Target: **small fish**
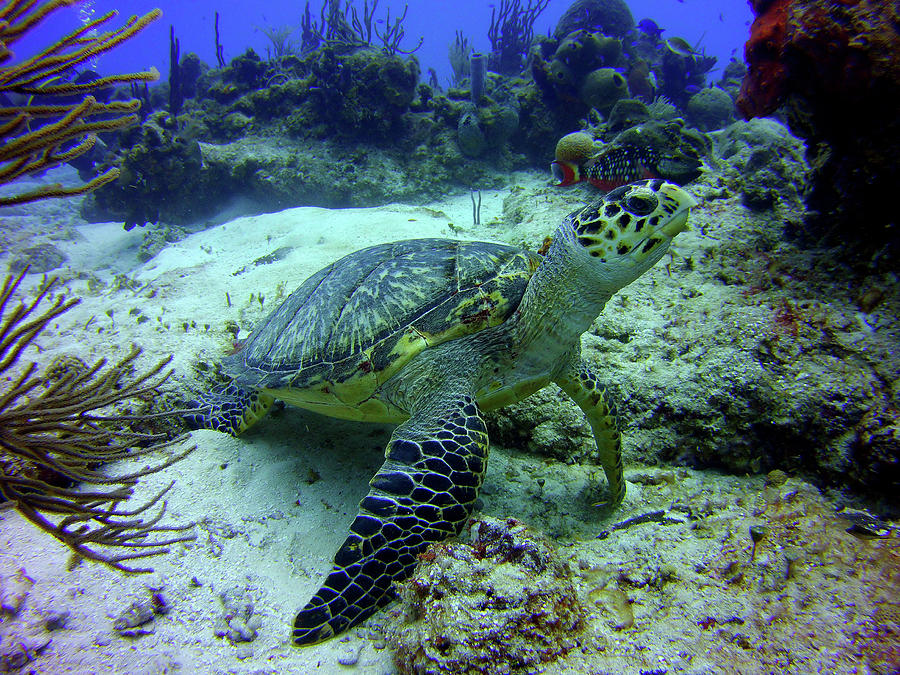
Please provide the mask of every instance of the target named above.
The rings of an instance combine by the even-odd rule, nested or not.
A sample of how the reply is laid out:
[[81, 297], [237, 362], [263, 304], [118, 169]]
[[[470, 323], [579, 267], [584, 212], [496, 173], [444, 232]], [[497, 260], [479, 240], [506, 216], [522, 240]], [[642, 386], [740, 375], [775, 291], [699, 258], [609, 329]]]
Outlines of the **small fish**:
[[697, 50], [692, 47], [685, 39], [678, 37], [674, 37], [666, 40], [665, 42], [670, 51], [680, 56], [686, 57], [691, 57], [697, 54]]
[[660, 160], [660, 154], [652, 150], [631, 145], [612, 147], [601, 152], [580, 165], [573, 162], [556, 160], [551, 163], [551, 172], [559, 187], [586, 181], [605, 192], [637, 180], [655, 178], [660, 178], [654, 169]]
[[654, 39], [659, 39], [664, 30], [659, 28], [659, 27], [652, 19], [644, 18], [637, 24], [637, 28], [646, 35]]

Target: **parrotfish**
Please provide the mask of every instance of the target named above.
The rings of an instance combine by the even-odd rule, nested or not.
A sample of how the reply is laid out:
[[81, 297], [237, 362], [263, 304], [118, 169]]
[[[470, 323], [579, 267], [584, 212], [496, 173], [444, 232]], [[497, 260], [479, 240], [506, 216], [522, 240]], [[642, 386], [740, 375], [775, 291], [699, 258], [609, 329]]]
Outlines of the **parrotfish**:
[[574, 162], [556, 160], [551, 163], [551, 171], [557, 186], [565, 186], [584, 181], [588, 181], [600, 190], [607, 191], [638, 180], [656, 178], [679, 179], [684, 183], [689, 182], [699, 175], [701, 162], [694, 158], [679, 154], [667, 156], [651, 148], [632, 145], [617, 145], [604, 150], [580, 164]]
[[[586, 181], [605, 192], [638, 180], [658, 178], [684, 185], [694, 180], [701, 174], [703, 157], [712, 151], [710, 140], [694, 129], [686, 129], [683, 119], [676, 119], [668, 122], [649, 121], [630, 128], [618, 134], [613, 140], [597, 149], [594, 143], [584, 144], [581, 136], [591, 137], [583, 131], [563, 136], [557, 146], [551, 172], [557, 186], [565, 186]], [[580, 143], [563, 143], [574, 136]]]
[[599, 189], [607, 191], [634, 181], [643, 179], [658, 178], [653, 169], [659, 158], [659, 154], [650, 149], [633, 146], [620, 146], [607, 149], [588, 159], [579, 165], [573, 162], [556, 160], [551, 163], [551, 171], [555, 179], [559, 181], [556, 186], [565, 186], [586, 180]]

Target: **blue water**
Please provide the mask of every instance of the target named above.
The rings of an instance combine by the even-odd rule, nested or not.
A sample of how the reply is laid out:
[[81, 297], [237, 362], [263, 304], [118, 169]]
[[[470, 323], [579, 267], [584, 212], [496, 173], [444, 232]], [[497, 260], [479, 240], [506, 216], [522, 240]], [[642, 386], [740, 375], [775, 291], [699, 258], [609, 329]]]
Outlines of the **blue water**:
[[[169, 27], [174, 25], [182, 55], [194, 51], [209, 65], [216, 66], [214, 24], [215, 11], [220, 12], [219, 29], [226, 62], [251, 47], [264, 58], [270, 42], [261, 29], [288, 26], [296, 27], [295, 42], [299, 43], [300, 19], [305, 3], [294, 0], [231, 0], [227, 2], [193, 0], [153, 2], [149, 0], [88, 0], [79, 7], [61, 10], [49, 21], [14, 47], [18, 54], [27, 55], [45, 46], [47, 38], [78, 27], [84, 14], [98, 17], [113, 9], [119, 10], [121, 16], [106, 25], [117, 28], [129, 15], [145, 13], [156, 6], [163, 10], [163, 17], [147, 28], [143, 35], [120, 46], [113, 53], [100, 57], [95, 67], [102, 73], [125, 72], [156, 66], [164, 80], [167, 76], [169, 57]], [[410, 50], [423, 37], [422, 47], [416, 52], [424, 74], [429, 67], [435, 69], [442, 84], [446, 84], [451, 71], [447, 55], [448, 45], [453, 42], [457, 30], [462, 30], [474, 49], [487, 52], [491, 50], [487, 34], [493, 7], [500, 3], [481, 0], [379, 0], [375, 19], [385, 19], [389, 8], [392, 22], [409, 5], [404, 25], [406, 36], [402, 46]], [[662, 37], [681, 37], [718, 59], [718, 67], [709, 75], [713, 77], [732, 56], [741, 57], [752, 16], [748, 3], [741, 0], [630, 0], [629, 5], [636, 21], [651, 17], [665, 32]], [[535, 33], [545, 33], [552, 29], [570, 4], [570, 0], [552, 0], [536, 22]], [[314, 18], [318, 18], [321, 1], [313, 0], [310, 5]], [[362, 10], [362, 0], [355, 0], [358, 11]]]

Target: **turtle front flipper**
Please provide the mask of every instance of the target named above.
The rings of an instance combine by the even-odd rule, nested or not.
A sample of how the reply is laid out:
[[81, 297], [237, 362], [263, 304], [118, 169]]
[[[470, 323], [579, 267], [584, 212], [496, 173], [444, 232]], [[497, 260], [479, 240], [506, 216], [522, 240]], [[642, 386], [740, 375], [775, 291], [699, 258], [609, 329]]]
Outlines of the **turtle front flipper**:
[[335, 555], [334, 567], [321, 588], [295, 618], [292, 638], [297, 645], [312, 644], [325, 640], [364, 620], [393, 598], [392, 582], [406, 579], [415, 567], [418, 556], [430, 542], [440, 541], [459, 532], [470, 515], [484, 477], [488, 453], [488, 439], [484, 422], [473, 398], [467, 395], [453, 396], [444, 392], [415, 411], [411, 418], [396, 428], [386, 449], [384, 464], [370, 482], [371, 489], [359, 506], [359, 513], [350, 527], [351, 533]]
[[262, 418], [274, 402], [274, 398], [269, 394], [256, 390], [248, 391], [240, 388], [233, 381], [198, 396], [195, 400], [188, 402], [188, 407], [197, 411], [182, 416], [186, 423], [194, 429], [209, 429], [237, 436]]
[[582, 359], [578, 358], [556, 381], [563, 391], [573, 399], [583, 411], [592, 429], [598, 453], [598, 458], [608, 480], [609, 498], [601, 504], [608, 506], [616, 506], [624, 499], [625, 486], [621, 447], [621, 436], [617, 426], [615, 410], [607, 399], [605, 391], [601, 388], [595, 375]]

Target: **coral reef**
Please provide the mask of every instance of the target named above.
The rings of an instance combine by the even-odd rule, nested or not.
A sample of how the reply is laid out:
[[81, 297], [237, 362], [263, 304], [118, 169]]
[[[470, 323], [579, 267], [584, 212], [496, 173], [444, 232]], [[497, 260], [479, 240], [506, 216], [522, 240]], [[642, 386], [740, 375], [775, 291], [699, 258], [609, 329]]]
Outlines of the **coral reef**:
[[459, 147], [463, 154], [469, 157], [477, 157], [481, 155], [487, 150], [501, 150], [519, 126], [519, 113], [512, 106], [494, 104], [489, 106], [476, 107], [472, 105], [466, 105], [460, 117], [457, 130]]
[[491, 43], [491, 52], [488, 58], [488, 65], [496, 72], [506, 75], [514, 75], [519, 73], [526, 59], [534, 34], [534, 24], [536, 20], [549, 4], [549, 0], [527, 0], [527, 4], [523, 6], [521, 0], [501, 0], [498, 8], [492, 5], [491, 20], [488, 32], [488, 37]]
[[772, 208], [780, 202], [796, 209], [802, 208], [803, 195], [808, 181], [809, 167], [804, 158], [804, 145], [790, 134], [784, 126], [773, 119], [762, 118], [744, 122], [735, 122], [716, 135], [716, 156], [723, 160], [723, 174], [731, 186], [742, 194], [742, 202], [751, 209], [760, 210]]
[[198, 85], [199, 104], [210, 98], [227, 107], [206, 106], [206, 119], [214, 120], [221, 115], [237, 112], [262, 121], [285, 118], [289, 127], [320, 137], [335, 135], [360, 141], [392, 139], [399, 131], [400, 117], [406, 112], [416, 95], [419, 73], [418, 62], [413, 58], [389, 54], [377, 49], [363, 48], [347, 53], [326, 45], [303, 57], [289, 56], [280, 59], [277, 64], [263, 61], [251, 50], [235, 59], [223, 69], [210, 71], [200, 78]]
[[334, 53], [326, 49], [317, 52], [315, 59], [309, 66], [312, 71], [313, 79], [309, 84], [311, 94], [308, 109], [312, 117], [307, 122], [312, 125], [323, 124], [342, 136], [363, 140], [370, 138], [390, 139], [398, 130], [399, 118], [409, 107], [415, 96], [419, 75], [418, 62], [412, 58], [404, 58], [374, 50], [360, 50], [337, 61]]
[[585, 111], [592, 107], [606, 115], [619, 98], [628, 97], [628, 83], [624, 75], [613, 67], [619, 64], [622, 58], [622, 45], [619, 39], [579, 28], [557, 42], [546, 40], [532, 52], [532, 74], [536, 82], [544, 91], [546, 97], [568, 102], [578, 101]]
[[[812, 486], [777, 470], [755, 481], [717, 480], [687, 471], [640, 469], [628, 473], [639, 502], [593, 537], [565, 545], [566, 564], [552, 544], [530, 533], [519, 521], [483, 518], [474, 522], [475, 541], [435, 546], [427, 551], [413, 578], [401, 588], [400, 608], [386, 628], [400, 673], [540, 672], [546, 668], [569, 672], [726, 672], [813, 671], [893, 673], [900, 664], [900, 623], [893, 599], [900, 590], [900, 541], [891, 528], [858, 511], [836, 511]], [[545, 622], [507, 620], [526, 616], [523, 606], [535, 598], [566, 600], [537, 613]], [[534, 573], [534, 560], [552, 560], [567, 571], [562, 578]], [[559, 647], [547, 639], [577, 619], [577, 627]], [[859, 529], [857, 521], [876, 522], [876, 530]], [[509, 562], [512, 551], [521, 562]]]
[[658, 92], [680, 107], [685, 107], [690, 97], [705, 87], [706, 75], [716, 64], [716, 58], [704, 55], [702, 51], [697, 51], [684, 41], [673, 38], [665, 41], [661, 58], [654, 69], [659, 81]]
[[370, 6], [366, 0], [361, 15], [352, 0], [324, 0], [320, 12], [320, 21], [316, 22], [312, 18], [308, 0], [301, 23], [301, 28], [303, 33], [301, 50], [305, 53], [315, 50], [321, 44], [344, 51], [352, 51], [359, 48], [377, 47], [387, 55], [404, 54], [411, 54], [419, 49], [424, 39], [420, 37], [416, 46], [411, 49], [401, 49], [400, 45], [406, 35], [403, 26], [408, 7], [392, 22], [389, 7], [384, 18], [376, 18], [377, 0]]
[[[374, 4], [343, 17], [338, 2], [326, 0], [317, 22], [308, 8], [304, 15], [302, 51], [291, 45], [287, 35], [272, 28], [273, 50], [266, 59], [249, 50], [211, 69], [189, 53], [173, 72], [167, 93], [178, 87], [177, 107], [169, 95], [168, 115], [150, 110], [167, 105], [164, 87], [140, 92], [143, 128], [111, 138], [96, 169], [122, 169], [118, 181], [85, 202], [82, 214], [93, 220], [121, 219], [127, 226], [159, 222], [172, 233], [179, 227], [209, 219], [224, 204], [239, 204], [243, 212], [307, 205], [345, 207], [430, 198], [446, 192], [449, 187], [487, 187], [503, 181], [501, 173], [528, 167], [546, 167], [549, 151], [561, 136], [580, 127], [605, 140], [652, 119], [663, 105], [655, 102], [661, 86], [677, 92], [677, 103], [684, 108], [687, 87], [702, 86], [705, 58], [680, 42], [674, 52], [658, 35], [636, 31], [628, 7], [620, 1], [576, 3], [568, 16], [579, 25], [559, 37], [532, 36], [531, 26], [546, 2], [506, 0], [496, 8], [491, 30], [493, 62], [508, 60], [510, 76], [495, 63], [481, 81], [471, 75], [467, 39], [459, 33], [451, 47], [455, 84], [444, 92], [433, 75], [428, 84], [419, 82], [419, 63], [394, 43], [376, 49], [375, 43], [389, 29], [374, 18]], [[665, 77], [666, 59], [675, 64], [678, 77]], [[531, 72], [520, 72], [527, 53]], [[666, 120], [676, 119], [680, 111], [673, 107]], [[255, 158], [248, 154], [251, 148], [263, 151]]]
[[590, 72], [581, 83], [579, 90], [581, 101], [605, 115], [609, 113], [615, 103], [628, 95], [627, 81], [623, 75], [611, 68], [601, 68]]
[[[698, 622], [703, 631], [712, 631], [739, 649], [761, 639], [778, 645], [777, 635], [790, 614], [797, 618], [808, 598], [815, 597], [826, 602], [836, 578], [851, 570], [859, 582], [853, 592], [861, 600], [839, 625], [830, 626], [821, 611], [809, 613], [805, 621], [815, 634], [815, 640], [830, 645], [834, 666], [847, 657], [833, 652], [850, 643], [874, 673], [891, 673], [900, 665], [900, 623], [894, 598], [900, 587], [900, 550], [896, 536], [873, 540], [850, 535], [847, 521], [834, 511], [811, 486], [792, 481], [784, 482], [785, 474], [775, 471], [767, 477], [766, 486], [752, 502], [752, 509], [743, 529], [733, 528], [716, 556], [707, 560], [699, 571], [726, 584], [747, 599], [742, 611], [747, 621], [729, 624], [714, 614]], [[773, 654], [775, 662], [786, 658]]]
[[198, 198], [202, 161], [199, 143], [189, 132], [179, 131], [175, 120], [163, 111], [155, 114], [140, 126], [129, 132], [128, 139], [123, 141], [117, 180], [95, 191], [83, 204], [82, 212], [87, 217], [113, 219], [123, 221], [126, 230], [163, 220], [167, 222], [183, 222], [198, 219], [207, 213], [208, 207]]
[[598, 150], [593, 138], [589, 133], [583, 132], [574, 132], [561, 137], [557, 143], [555, 151], [555, 159], [562, 161], [582, 162], [593, 156]]
[[[717, 147], [708, 169], [689, 187], [706, 205], [693, 223], [697, 234], [679, 247], [669, 266], [681, 279], [670, 287], [669, 275], [661, 272], [653, 289], [637, 287], [610, 302], [616, 321], [597, 320], [592, 336], [583, 339], [583, 352], [603, 377], [629, 426], [622, 431], [634, 444], [624, 449], [628, 462], [673, 462], [750, 474], [778, 468], [800, 474], [846, 499], [876, 504], [883, 514], [898, 514], [895, 495], [900, 486], [896, 439], [897, 375], [900, 359], [895, 346], [900, 337], [898, 286], [895, 276], [872, 270], [860, 278], [848, 267], [843, 247], [805, 251], [783, 233], [803, 228], [802, 190], [807, 172], [802, 143], [775, 120], [740, 121], [713, 135]], [[585, 432], [564, 405], [543, 393], [493, 416], [491, 432], [499, 443], [526, 451], [539, 446], [570, 463], [583, 457]], [[504, 219], [512, 228], [533, 218], [535, 199], [512, 193], [504, 204]], [[677, 317], [662, 309], [672, 303], [679, 308]]]
[[719, 87], [726, 91], [730, 95], [732, 99], [736, 101], [739, 95], [743, 80], [747, 73], [746, 65], [741, 61], [732, 58], [724, 68], [722, 76], [719, 83]]
[[570, 569], [546, 540], [515, 519], [499, 520], [485, 517], [471, 524], [471, 543], [434, 543], [421, 556], [422, 561], [412, 577], [398, 586], [405, 616], [388, 630], [400, 673], [486, 673], [490, 675], [533, 672], [536, 667], [554, 661], [578, 645], [577, 638], [584, 626], [585, 611], [576, 593]]
[[482, 154], [486, 146], [486, 141], [485, 136], [479, 124], [477, 113], [467, 112], [460, 117], [457, 130], [458, 138], [458, 142], [461, 152], [468, 157], [476, 157]]
[[650, 120], [651, 114], [650, 109], [643, 101], [636, 99], [620, 99], [613, 107], [609, 114], [607, 125], [609, 131], [615, 132], [619, 132], [631, 127], [641, 124]]
[[[661, 41], [659, 32], [636, 30], [629, 12], [624, 33], [615, 28], [598, 26], [597, 22], [589, 20], [590, 7], [616, 13], [617, 3], [589, 3], [576, 2], [572, 8], [583, 6], [570, 22], [561, 21], [560, 25], [574, 30], [562, 34], [558, 26], [554, 37], [537, 38], [531, 52], [531, 72], [534, 82], [551, 108], [570, 117], [608, 118], [617, 100], [633, 98], [650, 105], [660, 93], [683, 110], [693, 94], [701, 92], [706, 84], [706, 74], [717, 61], [678, 38]], [[620, 114], [616, 122], [618, 130], [623, 130], [627, 115]], [[634, 124], [647, 119], [639, 114]]]
[[[372, 162], [378, 173], [362, 177], [366, 162], [345, 156], [332, 157], [343, 140], [386, 144], [405, 134], [404, 117], [417, 93], [418, 63], [413, 59], [362, 48], [345, 55], [326, 45], [302, 59], [292, 56], [283, 57], [278, 64], [279, 72], [288, 72], [290, 79], [273, 81], [272, 64], [260, 60], [251, 50], [241, 55], [223, 69], [209, 71], [199, 77], [195, 99], [185, 100], [187, 114], [176, 118], [163, 112], [152, 114], [139, 128], [120, 136], [116, 152], [105, 163], [122, 167], [118, 179], [85, 201], [81, 212], [90, 220], [123, 220], [127, 229], [150, 222], [182, 224], [200, 221], [239, 195], [258, 208], [282, 208], [300, 203], [327, 206], [342, 206], [380, 203], [415, 191], [418, 186], [439, 178], [419, 174], [406, 189], [399, 179], [384, 179], [405, 151], [395, 147], [390, 158]], [[488, 143], [501, 143], [516, 128], [509, 115], [489, 106], [484, 112]], [[293, 146], [299, 156], [267, 151], [268, 147]], [[199, 140], [238, 141], [237, 146], [200, 144]], [[247, 146], [263, 151], [255, 157], [247, 156]]]
[[756, 16], [744, 54], [749, 67], [737, 104], [745, 118], [768, 115], [783, 105], [792, 132], [807, 139], [813, 173], [808, 205], [819, 214], [814, 220], [816, 237], [849, 238], [854, 244], [870, 251], [898, 240], [894, 209], [881, 196], [900, 182], [900, 170], [896, 158], [900, 150], [900, 122], [892, 106], [884, 103], [895, 98], [900, 78], [900, 8], [888, 0], [833, 2], [822, 0], [757, 0], [752, 3]]
[[[776, 471], [767, 477], [765, 487], [744, 486], [742, 495], [719, 486], [711, 493], [691, 480], [673, 501], [666, 497], [669, 485], [661, 471], [635, 474], [650, 502], [661, 503], [663, 510], [642, 512], [617, 524], [618, 528], [580, 553], [578, 583], [596, 603], [585, 632], [593, 637], [586, 650], [603, 650], [599, 665], [611, 672], [622, 672], [624, 663], [632, 667], [626, 672], [650, 671], [651, 667], [692, 672], [856, 672], [893, 673], [900, 664], [900, 627], [893, 598], [900, 589], [900, 541], [895, 534], [871, 540], [848, 533], [848, 521], [809, 485]], [[630, 608], [624, 615], [615, 595], [621, 594]], [[626, 622], [633, 612], [633, 626]], [[650, 649], [652, 659], [642, 657]]]

